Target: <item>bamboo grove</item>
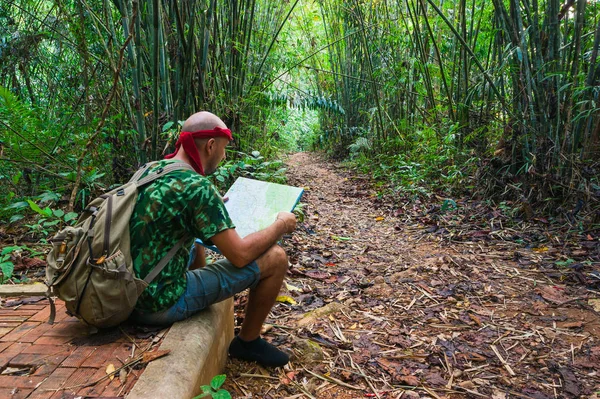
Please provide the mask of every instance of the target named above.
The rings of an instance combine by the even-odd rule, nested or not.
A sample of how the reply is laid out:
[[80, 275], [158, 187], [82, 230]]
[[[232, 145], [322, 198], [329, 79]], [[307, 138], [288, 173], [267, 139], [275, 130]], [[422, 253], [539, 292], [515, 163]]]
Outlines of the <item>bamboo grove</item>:
[[[342, 8], [335, 2], [319, 2], [328, 46], [329, 72], [325, 74], [314, 69], [320, 87], [331, 88], [333, 98], [342, 105], [346, 114], [324, 118], [323, 127], [329, 130], [328, 140], [343, 148], [367, 147], [373, 153], [395, 156], [395, 162], [409, 158], [437, 163], [437, 170], [460, 171], [455, 167], [473, 162], [478, 170], [478, 184], [485, 194], [539, 200], [572, 194], [596, 203], [598, 198], [598, 152], [600, 148], [600, 65], [597, 60], [600, 37], [600, 3], [593, 1], [495, 1], [459, 0], [455, 1], [404, 0], [400, 1], [346, 2]], [[432, 154], [419, 156], [427, 146]]]
[[440, 179], [451, 186], [472, 188], [487, 197], [524, 198], [529, 201], [575, 197], [597, 204], [600, 191], [597, 160], [600, 148], [600, 62], [600, 2], [593, 0], [494, 0], [490, 2], [482, 0], [291, 0], [280, 2], [261, 0], [195, 0], [177, 1], [101, 0], [6, 0], [0, 6], [0, 185], [16, 197], [32, 196], [47, 187], [69, 194], [71, 208], [76, 198], [99, 183], [109, 184], [122, 181], [136, 164], [160, 157], [177, 132], [178, 123], [195, 110], [206, 109], [221, 115], [237, 136], [236, 149], [247, 152], [275, 147], [285, 132], [288, 115], [299, 110], [316, 113], [321, 128], [304, 141], [337, 156], [359, 158], [367, 165], [377, 165], [380, 174], [408, 185], [419, 179]]
[[[260, 110], [247, 106], [256, 99], [258, 82], [269, 73], [274, 58], [269, 56], [270, 48], [293, 5], [272, 3], [257, 6], [254, 0], [234, 2], [198, 1], [175, 2], [122, 0], [97, 2], [76, 1], [10, 1], [2, 3], [2, 50], [0, 84], [2, 88], [4, 145], [11, 161], [31, 164], [39, 172], [64, 174], [74, 171], [78, 180], [92, 164], [90, 158], [99, 155], [118, 164], [120, 159], [134, 153], [137, 161], [144, 162], [147, 157], [156, 159], [168, 135], [176, 129], [165, 129], [195, 110], [210, 109], [221, 115], [233, 129], [237, 129], [243, 118], [248, 126], [260, 126]], [[109, 158], [104, 150], [117, 151]], [[120, 165], [112, 165], [117, 174]], [[45, 162], [53, 166], [46, 171]]]

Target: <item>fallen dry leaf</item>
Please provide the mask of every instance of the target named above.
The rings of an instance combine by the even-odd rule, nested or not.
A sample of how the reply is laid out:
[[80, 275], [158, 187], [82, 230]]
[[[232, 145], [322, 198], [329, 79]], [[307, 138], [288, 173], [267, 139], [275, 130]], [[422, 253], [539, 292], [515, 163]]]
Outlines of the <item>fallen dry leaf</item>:
[[278, 296], [276, 299], [277, 302], [284, 303], [288, 303], [292, 305], [296, 305], [297, 303], [292, 297], [288, 296]]
[[290, 291], [302, 292], [302, 289], [286, 282], [285, 285], [287, 290]]
[[320, 317], [328, 315], [335, 313], [339, 311], [343, 308], [342, 304], [338, 302], [333, 302], [320, 308], [314, 310], [305, 314], [303, 318], [298, 321], [298, 326], [302, 327], [313, 323]]
[[270, 324], [264, 323], [261, 329], [261, 335], [265, 334], [271, 330], [272, 330], [273, 326], [274, 325]]
[[469, 317], [480, 327], [482, 326], [482, 322], [481, 322], [480, 318], [471, 313], [469, 313]]
[[295, 380], [296, 376], [298, 373], [298, 371], [290, 371], [280, 378], [280, 380], [284, 385], [288, 385], [293, 381]]
[[[108, 365], [106, 369], [106, 374], [110, 374], [115, 372], [115, 367], [112, 363]], [[110, 380], [113, 380], [114, 378], [114, 374], [109, 376]]]
[[492, 399], [507, 399], [506, 393], [497, 389], [494, 389], [492, 393]]
[[535, 289], [534, 291], [540, 295], [546, 300], [553, 303], [558, 304], [564, 303], [570, 299], [565, 295], [563, 288], [558, 287], [554, 286], [543, 286]]
[[564, 328], [580, 328], [584, 325], [583, 321], [573, 321], [575, 322], [557, 323], [557, 324], [559, 327]]
[[311, 270], [311, 271], [304, 272], [306, 276], [317, 280], [324, 280], [330, 277], [330, 274], [328, 273], [315, 270]]
[[119, 379], [122, 385], [123, 384], [126, 382], [127, 378], [127, 372], [124, 368], [120, 370], [119, 375]]
[[411, 386], [417, 386], [421, 385], [419, 380], [416, 376], [410, 375], [406, 375], [404, 376], [397, 376], [397, 381], [403, 384]]
[[168, 355], [170, 352], [170, 350], [156, 350], [158, 351], [151, 352], [147, 352], [143, 354], [142, 362], [144, 363], [148, 363], [164, 356]]

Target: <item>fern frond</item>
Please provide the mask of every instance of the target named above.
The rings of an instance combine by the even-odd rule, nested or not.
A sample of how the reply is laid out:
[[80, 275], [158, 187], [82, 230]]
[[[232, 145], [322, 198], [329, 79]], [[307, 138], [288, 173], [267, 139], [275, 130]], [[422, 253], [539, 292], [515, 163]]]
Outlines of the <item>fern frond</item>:
[[358, 137], [355, 142], [349, 145], [348, 148], [351, 154], [357, 154], [358, 152], [371, 150], [371, 144], [367, 138], [363, 137]]

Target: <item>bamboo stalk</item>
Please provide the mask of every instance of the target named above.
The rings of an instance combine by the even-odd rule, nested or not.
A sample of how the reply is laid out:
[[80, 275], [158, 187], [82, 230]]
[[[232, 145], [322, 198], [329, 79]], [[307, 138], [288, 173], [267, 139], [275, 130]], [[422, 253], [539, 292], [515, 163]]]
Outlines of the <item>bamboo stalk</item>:
[[[76, 178], [70, 198], [68, 208], [69, 211], [73, 211], [75, 201], [81, 180], [81, 173], [83, 161], [87, 155], [87, 153], [95, 142], [96, 137], [100, 134], [105, 123], [109, 108], [116, 92], [119, 77], [123, 62], [124, 54], [128, 44], [132, 39], [131, 33], [126, 39], [119, 52], [118, 62], [114, 71], [114, 75], [112, 83], [112, 88], [106, 100], [105, 105], [95, 131], [88, 140], [86, 144], [85, 150], [80, 156], [77, 161], [77, 165]], [[134, 0], [133, 7], [133, 12], [134, 18], [137, 13], [137, 1]]]
[[153, 105], [153, 125], [151, 141], [151, 159], [157, 159], [157, 147], [159, 123], [158, 122], [160, 107], [159, 89], [160, 83], [160, 75], [159, 71], [160, 55], [159, 31], [160, 17], [160, 13], [159, 0], [152, 0], [150, 10], [152, 19], [153, 55], [152, 59], [153, 75], [152, 87]]

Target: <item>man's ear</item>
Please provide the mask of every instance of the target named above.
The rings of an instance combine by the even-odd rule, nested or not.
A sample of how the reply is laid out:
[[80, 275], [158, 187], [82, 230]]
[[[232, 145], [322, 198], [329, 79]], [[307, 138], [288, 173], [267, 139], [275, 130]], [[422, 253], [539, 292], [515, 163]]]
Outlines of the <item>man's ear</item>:
[[206, 150], [208, 153], [208, 154], [212, 153], [212, 152], [214, 149], [215, 143], [216, 145], [216, 140], [213, 138], [209, 138], [207, 142], [206, 143]]

